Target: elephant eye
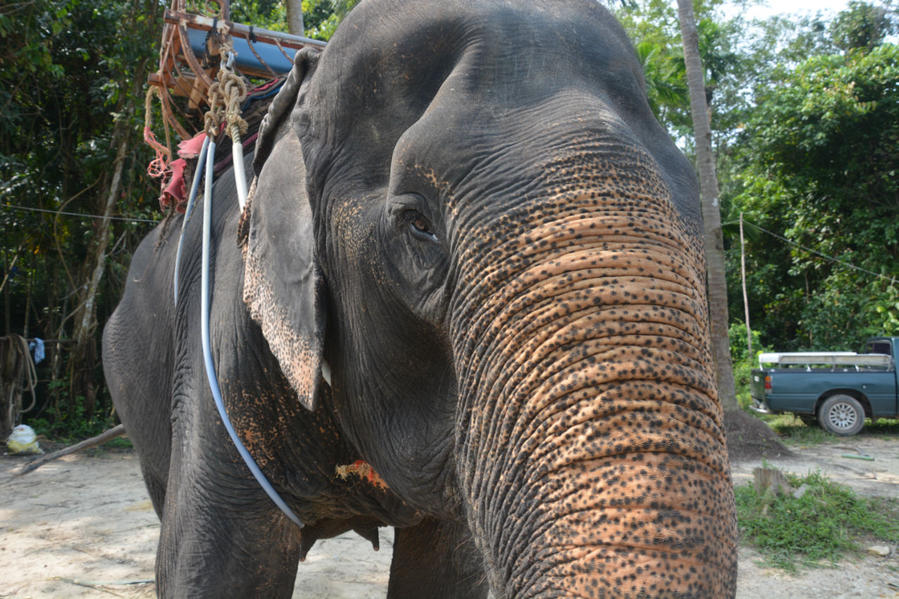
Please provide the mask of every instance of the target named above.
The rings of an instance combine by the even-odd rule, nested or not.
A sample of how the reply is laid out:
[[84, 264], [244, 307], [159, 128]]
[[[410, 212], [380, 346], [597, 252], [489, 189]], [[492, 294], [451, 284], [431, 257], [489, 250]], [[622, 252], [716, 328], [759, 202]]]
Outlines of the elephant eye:
[[438, 238], [432, 230], [430, 222], [419, 212], [415, 210], [406, 210], [403, 215], [403, 220], [407, 225], [411, 233], [417, 238], [424, 241], [438, 242]]

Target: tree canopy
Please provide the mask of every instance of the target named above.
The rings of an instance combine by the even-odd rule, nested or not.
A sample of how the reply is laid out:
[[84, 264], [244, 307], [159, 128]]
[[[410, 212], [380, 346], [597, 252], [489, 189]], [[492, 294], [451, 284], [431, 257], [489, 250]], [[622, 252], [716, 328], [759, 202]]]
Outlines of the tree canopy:
[[811, 56], [792, 70], [780, 69], [772, 79], [778, 83], [757, 93], [757, 106], [740, 135], [730, 217], [743, 210], [747, 219], [783, 237], [783, 242], [769, 235], [757, 236], [749, 243], [754, 316], [768, 339], [782, 346], [824, 347], [857, 346], [864, 336], [899, 331], [899, 231], [896, 221], [899, 203], [899, 46], [883, 43], [868, 49], [867, 45], [838, 54]]
[[[867, 334], [899, 334], [899, 182], [899, 53], [894, 3], [851, 1], [845, 10], [829, 19], [816, 15], [800, 18], [774, 17], [757, 23], [723, 15], [723, 0], [695, 0], [694, 7], [720, 188], [732, 330], [741, 326], [743, 310], [739, 276], [740, 246], [735, 224], [742, 213], [746, 222], [749, 311], [757, 342], [776, 349], [854, 349]], [[40, 370], [39, 403], [26, 417], [68, 430], [93, 417], [101, 426], [111, 414], [97, 358], [99, 329], [118, 300], [131, 251], [162, 213], [157, 209], [158, 183], [145, 174], [153, 152], [142, 142], [147, 74], [155, 69], [164, 5], [148, 0], [31, 0], [0, 4], [0, 205], [3, 332], [55, 340]], [[695, 149], [676, 5], [664, 0], [609, 2], [633, 40], [654, 112], [689, 156]], [[327, 40], [356, 0], [303, 0], [305, 35]], [[281, 0], [233, 0], [232, 20], [285, 31], [285, 9]]]

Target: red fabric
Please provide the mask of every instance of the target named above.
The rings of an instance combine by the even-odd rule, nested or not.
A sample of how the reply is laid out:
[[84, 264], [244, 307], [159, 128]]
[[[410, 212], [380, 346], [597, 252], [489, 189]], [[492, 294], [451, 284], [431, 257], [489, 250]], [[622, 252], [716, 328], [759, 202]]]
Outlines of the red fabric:
[[168, 209], [172, 204], [179, 213], [185, 212], [186, 186], [184, 180], [184, 170], [187, 164], [186, 159], [180, 158], [169, 164], [166, 180], [164, 182], [165, 186], [159, 199], [160, 206], [164, 210]]
[[180, 158], [169, 163], [162, 185], [163, 189], [159, 201], [161, 207], [164, 211], [174, 204], [176, 212], [185, 213], [187, 191], [184, 179], [184, 171], [187, 165], [187, 159], [198, 157], [205, 137], [205, 133], [200, 133], [192, 138], [180, 142], [178, 148], [178, 154]]
[[192, 138], [187, 140], [181, 141], [178, 146], [178, 155], [182, 158], [193, 158], [199, 155], [202, 148], [202, 145], [206, 137], [206, 134], [201, 132]]

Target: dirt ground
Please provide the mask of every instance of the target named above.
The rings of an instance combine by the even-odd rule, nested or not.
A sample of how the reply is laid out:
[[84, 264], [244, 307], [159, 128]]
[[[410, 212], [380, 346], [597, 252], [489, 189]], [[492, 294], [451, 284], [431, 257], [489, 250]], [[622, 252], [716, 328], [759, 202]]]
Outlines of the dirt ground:
[[[70, 455], [19, 478], [13, 474], [27, 459], [0, 455], [0, 598], [154, 597], [153, 564], [159, 525], [143, 487], [136, 456], [129, 452], [104, 452], [97, 456]], [[882, 598], [899, 599], [899, 559], [895, 545], [888, 557], [847, 558], [836, 568], [815, 569], [793, 576], [758, 566], [758, 554], [747, 548], [740, 548], [739, 599], [854, 598], [867, 599]], [[294, 599], [373, 599], [385, 597], [393, 532], [382, 528], [380, 552], [373, 552], [369, 543], [351, 534], [318, 543], [300, 566]], [[818, 470], [866, 495], [899, 496], [899, 440], [858, 437], [844, 441], [798, 449], [796, 458], [766, 460], [769, 464], [799, 475]], [[747, 483], [759, 461], [737, 462], [732, 467], [735, 484]], [[875, 458], [869, 461], [843, 457], [863, 454]]]

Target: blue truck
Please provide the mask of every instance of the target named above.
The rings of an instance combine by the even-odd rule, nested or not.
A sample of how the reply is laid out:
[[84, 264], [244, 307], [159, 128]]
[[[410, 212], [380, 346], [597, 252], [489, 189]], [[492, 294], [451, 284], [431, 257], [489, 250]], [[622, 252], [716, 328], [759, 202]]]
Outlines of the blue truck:
[[794, 413], [808, 425], [816, 423], [826, 430], [837, 435], [846, 436], [857, 434], [863, 428], [865, 418], [899, 418], [899, 384], [897, 380], [896, 359], [899, 354], [899, 337], [877, 337], [867, 340], [864, 353], [834, 352], [762, 353], [759, 357], [759, 369], [752, 370], [751, 383], [752, 408], [763, 413]]

